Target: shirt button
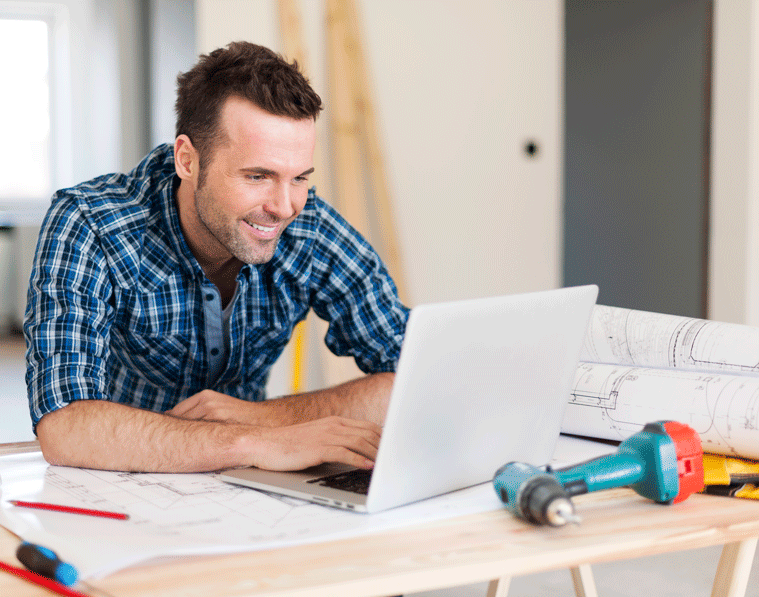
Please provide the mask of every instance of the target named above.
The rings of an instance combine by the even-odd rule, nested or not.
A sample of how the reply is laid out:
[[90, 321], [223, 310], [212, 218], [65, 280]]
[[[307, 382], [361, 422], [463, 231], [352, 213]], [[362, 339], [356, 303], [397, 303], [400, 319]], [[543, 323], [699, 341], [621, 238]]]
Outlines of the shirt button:
[[214, 300], [215, 296], [213, 293], [207, 293], [205, 296], [205, 297], [207, 301], [211, 301]]
[[218, 348], [212, 348], [210, 352], [212, 356], [217, 356], [219, 353], [220, 352]]

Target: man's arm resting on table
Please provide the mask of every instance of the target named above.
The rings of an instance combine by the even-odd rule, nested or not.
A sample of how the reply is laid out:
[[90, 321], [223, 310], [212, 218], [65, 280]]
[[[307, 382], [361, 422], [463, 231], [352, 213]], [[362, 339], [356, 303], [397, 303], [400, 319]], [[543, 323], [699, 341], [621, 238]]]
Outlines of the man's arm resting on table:
[[210, 390], [203, 391], [179, 403], [168, 413], [185, 419], [211, 420], [269, 426], [292, 425], [331, 416], [338, 416], [371, 422], [381, 426], [384, 422], [395, 373], [376, 373], [323, 390], [268, 400], [264, 402], [247, 402]]
[[284, 427], [270, 427], [212, 421], [184, 419], [101, 400], [80, 400], [44, 416], [36, 428], [44, 457], [52, 464], [112, 470], [152, 472], [196, 472], [216, 470], [237, 466], [253, 466], [275, 470], [297, 470], [325, 462], [342, 462], [363, 468], [371, 468], [379, 443], [380, 428], [372, 423], [336, 417], [330, 417]]

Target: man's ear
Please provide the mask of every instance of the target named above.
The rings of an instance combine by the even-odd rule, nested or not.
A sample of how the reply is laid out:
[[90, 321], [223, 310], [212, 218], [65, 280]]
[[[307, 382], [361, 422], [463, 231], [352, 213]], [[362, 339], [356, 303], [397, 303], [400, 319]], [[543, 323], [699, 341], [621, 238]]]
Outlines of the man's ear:
[[175, 169], [177, 174], [180, 179], [189, 181], [196, 180], [199, 169], [199, 156], [191, 141], [187, 135], [182, 134], [176, 138], [174, 146], [174, 153]]

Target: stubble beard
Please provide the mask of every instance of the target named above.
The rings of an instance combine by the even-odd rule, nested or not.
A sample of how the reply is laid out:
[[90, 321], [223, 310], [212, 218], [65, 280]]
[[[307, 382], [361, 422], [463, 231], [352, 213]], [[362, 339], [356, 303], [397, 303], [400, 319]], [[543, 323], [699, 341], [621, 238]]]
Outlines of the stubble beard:
[[200, 222], [208, 233], [234, 257], [243, 263], [254, 264], [262, 264], [271, 260], [276, 250], [281, 234], [271, 240], [263, 241], [250, 240], [245, 238], [240, 226], [246, 226], [239, 220], [229, 220], [217, 207], [212, 195], [206, 190], [204, 186], [200, 186], [194, 193], [195, 208]]

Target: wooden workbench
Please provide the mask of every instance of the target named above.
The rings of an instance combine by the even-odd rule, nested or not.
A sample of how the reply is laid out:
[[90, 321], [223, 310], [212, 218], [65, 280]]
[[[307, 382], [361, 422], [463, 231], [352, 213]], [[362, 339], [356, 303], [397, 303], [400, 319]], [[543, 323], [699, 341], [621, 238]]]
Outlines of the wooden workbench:
[[[514, 519], [504, 511], [495, 511], [399, 529], [362, 537], [318, 544], [223, 556], [178, 559], [170, 562], [128, 569], [89, 584], [113, 597], [218, 597], [261, 596], [296, 597], [383, 596], [503, 579], [490, 585], [490, 595], [506, 595], [509, 577], [573, 567], [577, 581], [589, 568], [584, 565], [725, 544], [713, 595], [733, 597], [744, 594], [759, 532], [759, 502], [694, 494], [682, 504], [666, 506], [655, 504], [626, 489], [616, 489], [573, 498], [583, 524], [558, 528], [535, 527]], [[51, 593], [6, 574], [0, 574], [0, 594], [4, 597], [44, 597]], [[14, 553], [19, 540], [6, 530], [0, 529], [0, 560], [16, 564]], [[593, 582], [578, 587], [579, 594], [593, 592]]]

